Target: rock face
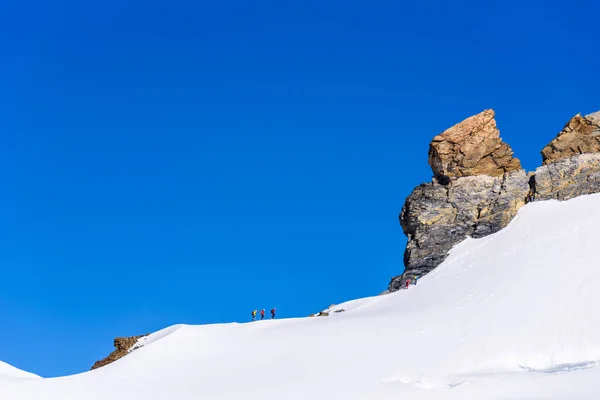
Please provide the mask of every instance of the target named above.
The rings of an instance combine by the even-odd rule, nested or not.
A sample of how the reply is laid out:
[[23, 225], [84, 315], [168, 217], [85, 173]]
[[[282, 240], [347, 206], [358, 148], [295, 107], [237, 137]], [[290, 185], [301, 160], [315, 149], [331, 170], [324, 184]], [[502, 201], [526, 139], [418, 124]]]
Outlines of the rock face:
[[449, 250], [468, 236], [482, 237], [498, 231], [509, 223], [526, 200], [530, 189], [528, 175], [521, 168], [520, 161], [513, 157], [512, 148], [501, 141], [492, 110], [487, 110], [461, 122], [434, 138], [430, 146], [429, 159], [434, 175], [432, 182], [418, 186], [406, 200], [399, 218], [404, 232], [409, 238], [404, 256], [405, 273], [392, 279], [387, 291], [395, 291], [402, 287], [407, 276], [423, 276], [439, 265], [446, 257]]
[[557, 137], [553, 140], [541, 151], [543, 159], [543, 165], [547, 165], [563, 159], [569, 158], [581, 154], [600, 152], [600, 111], [583, 117], [579, 113], [571, 119], [564, 127]]
[[535, 201], [554, 199], [559, 200], [566, 200], [583, 195], [591, 194], [600, 192], [600, 153], [589, 153], [562, 159], [543, 166], [536, 169], [534, 182], [535, 186]]
[[469, 236], [477, 238], [497, 232], [508, 224], [524, 204], [530, 188], [526, 172], [521, 170], [505, 174], [501, 177], [494, 177], [485, 175], [461, 178], [444, 185], [436, 181], [418, 186], [407, 199], [400, 215], [400, 222], [408, 241], [404, 256], [405, 273], [393, 279], [389, 286], [388, 291], [395, 291], [402, 287], [407, 275], [419, 277], [428, 273], [442, 262], [451, 248]]
[[577, 115], [570, 120], [559, 134], [541, 151], [543, 164], [532, 174], [526, 174], [509, 146], [501, 141], [492, 110], [485, 111], [467, 119], [435, 137], [430, 145], [429, 162], [434, 174], [433, 181], [419, 186], [408, 196], [400, 214], [400, 223], [408, 239], [404, 256], [405, 274], [393, 278], [384, 294], [401, 289], [409, 276], [419, 278], [438, 266], [446, 257], [449, 250], [468, 236], [478, 238], [497, 232], [508, 224], [527, 201], [566, 200], [582, 195], [600, 193], [600, 111], [585, 116]]
[[107, 357], [101, 360], [96, 362], [90, 369], [93, 370], [102, 367], [111, 363], [123, 357], [128, 354], [134, 347], [139, 339], [148, 335], [139, 335], [141, 336], [123, 337], [119, 337], [114, 339], [114, 344], [115, 350]]
[[600, 126], [600, 111], [597, 111], [597, 112], [590, 114], [586, 116], [586, 119], [590, 120], [592, 123], [598, 126]]
[[495, 112], [490, 109], [469, 118], [450, 128], [434, 138], [430, 145], [429, 156], [429, 163], [437, 180], [441, 183], [446, 183], [453, 179], [462, 177], [484, 175], [500, 177], [508, 172], [521, 170], [520, 160], [513, 158], [513, 150], [500, 139], [499, 132], [494, 118]]

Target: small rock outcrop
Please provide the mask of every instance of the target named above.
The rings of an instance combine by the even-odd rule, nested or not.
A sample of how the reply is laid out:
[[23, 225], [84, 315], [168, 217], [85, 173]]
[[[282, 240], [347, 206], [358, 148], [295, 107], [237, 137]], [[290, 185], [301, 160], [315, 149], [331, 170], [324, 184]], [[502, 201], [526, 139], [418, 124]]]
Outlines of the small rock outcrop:
[[547, 165], [561, 160], [582, 154], [595, 153], [600, 152], [600, 112], [598, 112], [582, 117], [579, 113], [575, 116], [565, 125], [563, 129], [541, 152], [543, 159], [543, 165]]
[[393, 292], [402, 287], [407, 275], [419, 277], [428, 273], [442, 262], [451, 248], [469, 236], [482, 237], [498, 231], [509, 223], [526, 200], [530, 189], [529, 180], [518, 159], [514, 158], [512, 149], [500, 139], [493, 110], [485, 111], [467, 119], [435, 137], [430, 146], [429, 159], [434, 175], [433, 181], [419, 186], [408, 196], [399, 217], [401, 225], [409, 240], [404, 254], [405, 273], [392, 279], [387, 291]]
[[448, 129], [434, 138], [430, 145], [429, 156], [429, 163], [437, 180], [441, 183], [446, 183], [450, 180], [462, 177], [484, 175], [496, 177], [500, 177], [508, 172], [521, 170], [521, 165], [519, 160], [513, 157], [513, 150], [500, 139], [500, 133], [496, 124], [494, 110], [488, 109], [463, 121]]
[[331, 304], [328, 308], [317, 313], [311, 314], [307, 317], [328, 317], [332, 312], [335, 313], [343, 312], [346, 310], [340, 309], [335, 309], [334, 311], [335, 304]]
[[134, 347], [139, 339], [149, 335], [144, 335], [128, 337], [119, 337], [114, 339], [114, 344], [115, 350], [107, 357], [101, 360], [96, 362], [90, 369], [93, 370], [104, 366], [116, 361], [121, 358], [127, 355], [131, 351], [135, 349]]

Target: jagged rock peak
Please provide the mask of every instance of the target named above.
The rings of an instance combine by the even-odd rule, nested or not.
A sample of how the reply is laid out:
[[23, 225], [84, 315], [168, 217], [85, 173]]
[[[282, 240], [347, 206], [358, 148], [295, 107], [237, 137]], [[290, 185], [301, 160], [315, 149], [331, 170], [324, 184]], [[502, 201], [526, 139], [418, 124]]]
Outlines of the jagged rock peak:
[[143, 335], [128, 337], [118, 337], [114, 339], [114, 344], [115, 350], [107, 357], [103, 359], [96, 362], [90, 369], [93, 370], [104, 366], [116, 361], [121, 358], [128, 354], [133, 350], [138, 340], [143, 337], [148, 336], [148, 334]]
[[429, 156], [429, 163], [439, 183], [446, 183], [455, 178], [470, 176], [483, 175], [498, 177], [508, 172], [522, 169], [520, 161], [514, 157], [511, 147], [502, 141], [496, 124], [494, 110], [489, 109], [470, 117], [448, 129], [434, 138], [430, 145]]
[[544, 166], [554, 162], [581, 154], [590, 153], [596, 153], [600, 152], [600, 111], [582, 117], [579, 113], [569, 120], [562, 130], [541, 152]]

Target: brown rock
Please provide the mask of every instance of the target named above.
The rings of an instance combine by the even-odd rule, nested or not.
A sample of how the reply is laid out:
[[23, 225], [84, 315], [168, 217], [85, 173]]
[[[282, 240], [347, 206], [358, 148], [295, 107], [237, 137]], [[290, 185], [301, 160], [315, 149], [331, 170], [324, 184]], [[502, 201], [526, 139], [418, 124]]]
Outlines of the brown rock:
[[99, 368], [109, 364], [123, 357], [128, 354], [134, 347], [138, 340], [143, 337], [148, 336], [146, 335], [135, 336], [129, 337], [119, 337], [114, 339], [114, 344], [115, 350], [107, 357], [97, 362], [92, 366], [91, 370]]
[[494, 118], [495, 114], [494, 110], [490, 109], [468, 118], [434, 138], [430, 145], [429, 156], [429, 163], [436, 177], [440, 183], [446, 183], [452, 179], [469, 176], [486, 175], [497, 177], [503, 176], [507, 172], [521, 170], [520, 160], [513, 157], [513, 150], [500, 139], [499, 132]]
[[578, 114], [572, 118], [564, 127], [563, 129], [541, 152], [544, 166], [554, 162], [581, 154], [590, 153], [596, 153], [600, 152], [600, 111], [584, 117]]

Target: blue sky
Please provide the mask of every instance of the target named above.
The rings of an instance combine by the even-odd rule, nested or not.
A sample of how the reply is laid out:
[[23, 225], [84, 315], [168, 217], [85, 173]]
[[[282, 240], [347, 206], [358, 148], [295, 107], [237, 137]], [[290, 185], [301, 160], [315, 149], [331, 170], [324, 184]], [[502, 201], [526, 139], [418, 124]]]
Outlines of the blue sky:
[[281, 317], [304, 316], [337, 302], [384, 291], [390, 278], [401, 271], [405, 240], [396, 217], [412, 187], [431, 178], [426, 155], [432, 137], [455, 123], [486, 108], [495, 108], [501, 134], [530, 171], [540, 164], [540, 150], [574, 113], [600, 110], [598, 32], [591, 15], [599, 15], [600, 7], [595, 1], [368, 1], [301, 1], [159, 2], [151, 1], [6, 1], [0, 3], [0, 171], [0, 360], [47, 377], [82, 372], [111, 351], [113, 337], [151, 332], [174, 323], [207, 323], [248, 320], [251, 309], [277, 307]]

